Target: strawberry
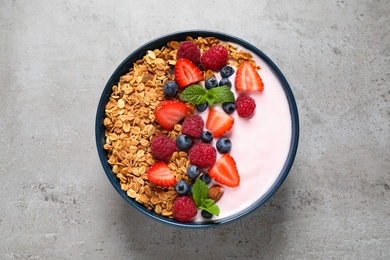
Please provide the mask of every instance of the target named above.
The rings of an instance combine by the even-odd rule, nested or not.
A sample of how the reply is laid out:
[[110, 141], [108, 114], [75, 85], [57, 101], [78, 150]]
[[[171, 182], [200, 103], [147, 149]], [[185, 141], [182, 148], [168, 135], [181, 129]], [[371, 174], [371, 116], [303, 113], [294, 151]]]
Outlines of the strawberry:
[[159, 161], [153, 164], [147, 171], [147, 176], [150, 182], [154, 183], [155, 185], [164, 186], [172, 186], [176, 183], [176, 179], [172, 172], [170, 170], [165, 162]]
[[223, 154], [217, 161], [209, 171], [209, 176], [219, 183], [229, 187], [235, 187], [239, 186], [240, 182], [240, 178], [236, 164], [236, 163], [231, 155], [227, 154]]
[[220, 112], [210, 107], [208, 117], [206, 123], [206, 128], [214, 134], [212, 135], [216, 138], [221, 136], [230, 130], [233, 126], [234, 122], [234, 118], [231, 116], [223, 112]]
[[259, 74], [251, 63], [247, 61], [244, 61], [239, 67], [236, 73], [235, 86], [236, 90], [241, 91], [239, 90], [248, 91], [261, 91], [264, 89], [264, 85], [262, 80]]
[[174, 71], [176, 81], [180, 88], [183, 88], [187, 86], [200, 81], [204, 79], [204, 76], [201, 70], [193, 63], [189, 60], [184, 58], [180, 58], [176, 63]]
[[182, 119], [186, 116], [189, 111], [189, 108], [183, 103], [178, 101], [172, 100], [166, 100], [161, 102], [155, 107], [154, 114], [158, 123], [164, 128], [167, 130], [172, 130], [174, 126], [175, 125]]

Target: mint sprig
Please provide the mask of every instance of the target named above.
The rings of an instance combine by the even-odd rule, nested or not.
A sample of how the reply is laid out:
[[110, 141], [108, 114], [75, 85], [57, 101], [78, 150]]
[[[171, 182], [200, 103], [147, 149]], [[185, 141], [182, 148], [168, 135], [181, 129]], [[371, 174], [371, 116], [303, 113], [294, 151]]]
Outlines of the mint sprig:
[[206, 89], [199, 85], [193, 85], [188, 87], [182, 92], [181, 97], [188, 102], [190, 102], [196, 105], [202, 104], [207, 102], [210, 106], [215, 103], [235, 102], [234, 94], [228, 86], [221, 86], [211, 89], [207, 91]]
[[220, 212], [219, 206], [215, 204], [214, 200], [208, 198], [208, 192], [209, 190], [207, 184], [203, 181], [199, 179], [197, 179], [193, 185], [192, 195], [195, 203], [198, 208], [198, 209], [207, 211], [208, 212], [216, 216], [218, 216]]

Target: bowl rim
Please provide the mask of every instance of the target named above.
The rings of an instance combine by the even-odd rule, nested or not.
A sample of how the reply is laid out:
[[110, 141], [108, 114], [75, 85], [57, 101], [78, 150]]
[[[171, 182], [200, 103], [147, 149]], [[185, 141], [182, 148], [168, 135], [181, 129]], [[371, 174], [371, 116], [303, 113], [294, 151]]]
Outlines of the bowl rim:
[[[284, 181], [289, 173], [293, 164], [297, 152], [299, 139], [299, 119], [297, 105], [292, 91], [287, 81], [282, 73], [273, 61], [259, 49], [250, 43], [242, 39], [232, 35], [216, 31], [204, 30], [186, 30], [171, 33], [156, 38], [142, 45], [125, 58], [114, 71], [107, 82], [100, 97], [97, 109], [95, 123], [95, 140], [100, 161], [107, 176], [111, 183], [120, 195], [132, 206], [144, 214], [158, 221], [175, 227], [194, 228], [202, 228], [215, 227], [224, 224], [230, 223], [247, 215], [265, 203], [278, 189]], [[189, 36], [193, 38], [202, 37], [214, 37], [222, 41], [228, 41], [239, 45], [253, 52], [266, 62], [277, 78], [279, 79], [284, 91], [289, 105], [292, 127], [290, 148], [284, 165], [278, 177], [268, 191], [252, 205], [244, 210], [231, 216], [218, 220], [206, 221], [201, 223], [195, 222], [181, 222], [159, 215], [154, 212], [147, 209], [141, 204], [127, 196], [126, 192], [121, 189], [119, 184], [119, 180], [113, 172], [111, 167], [108, 163], [107, 151], [103, 149], [105, 129], [103, 123], [105, 112], [105, 106], [111, 94], [113, 85], [117, 84], [119, 77], [127, 73], [132, 66], [134, 62], [142, 58], [148, 50], [164, 47], [170, 41], [184, 41]]]

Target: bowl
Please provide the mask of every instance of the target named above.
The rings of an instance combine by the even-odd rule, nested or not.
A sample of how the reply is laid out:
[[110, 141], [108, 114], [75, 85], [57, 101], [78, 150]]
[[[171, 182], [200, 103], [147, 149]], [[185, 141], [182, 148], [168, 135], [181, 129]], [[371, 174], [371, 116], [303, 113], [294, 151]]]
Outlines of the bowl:
[[[286, 178], [293, 164], [297, 150], [299, 137], [299, 125], [298, 112], [293, 93], [288, 83], [282, 73], [270, 58], [264, 54], [261, 50], [246, 41], [234, 36], [219, 32], [202, 30], [189, 30], [174, 33], [157, 38], [141, 46], [128, 56], [115, 70], [109, 79], [103, 90], [98, 106], [96, 115], [95, 130], [97, 149], [100, 160], [104, 170], [110, 182], [120, 195], [124, 199], [133, 207], [149, 217], [160, 222], [177, 227], [192, 228], [198, 228], [215, 227], [224, 224], [230, 223], [243, 217], [254, 211], [267, 201], [277, 190]], [[187, 37], [191, 37], [195, 39], [199, 37], [214, 37], [222, 41], [241, 46], [260, 58], [263, 65], [267, 67], [271, 73], [273, 78], [281, 87], [283, 96], [285, 96], [287, 107], [289, 113], [286, 119], [288, 122], [288, 129], [291, 125], [291, 134], [288, 138], [289, 145], [285, 148], [286, 153], [282, 157], [283, 162], [276, 176], [267, 187], [261, 196], [238, 212], [228, 216], [219, 219], [200, 222], [179, 222], [172, 218], [168, 218], [149, 210], [144, 206], [128, 196], [126, 191], [122, 190], [119, 180], [108, 161], [108, 152], [104, 148], [106, 141], [105, 127], [103, 123], [105, 116], [105, 108], [112, 92], [112, 87], [118, 83], [121, 76], [126, 74], [133, 66], [136, 61], [142, 59], [146, 54], [148, 50], [160, 49], [171, 41], [185, 41]]]

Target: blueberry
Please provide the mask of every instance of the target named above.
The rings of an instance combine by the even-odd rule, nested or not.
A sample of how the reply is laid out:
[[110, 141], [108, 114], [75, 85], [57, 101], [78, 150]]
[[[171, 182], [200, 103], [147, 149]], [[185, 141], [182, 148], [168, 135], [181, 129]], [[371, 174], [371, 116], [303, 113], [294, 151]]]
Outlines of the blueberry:
[[229, 86], [227, 87], [231, 88], [232, 84], [230, 80], [227, 78], [222, 78], [219, 83], [219, 86]]
[[175, 96], [176, 96], [177, 93], [179, 88], [176, 82], [174, 81], [170, 81], [166, 82], [163, 88], [164, 94], [166, 98], [171, 98]]
[[208, 173], [205, 173], [204, 171], [200, 177], [200, 179], [206, 183], [206, 184], [210, 184], [211, 180], [212, 180]]
[[222, 108], [227, 114], [231, 114], [235, 111], [236, 107], [234, 102], [226, 102], [222, 104]]
[[213, 134], [209, 131], [205, 130], [207, 131], [202, 132], [201, 136], [201, 140], [205, 143], [210, 143], [213, 139]]
[[187, 168], [187, 173], [188, 177], [192, 180], [194, 180], [200, 175], [201, 171], [202, 170], [198, 167], [194, 165], [189, 165]]
[[212, 77], [208, 78], [205, 82], [205, 88], [208, 90], [213, 88], [218, 87], [218, 82], [216, 78], [215, 77]]
[[182, 134], [178, 136], [176, 140], [176, 144], [179, 150], [183, 151], [187, 151], [192, 147], [193, 143], [193, 142], [190, 136], [183, 134]]
[[204, 103], [196, 105], [195, 106], [198, 112], [202, 112], [206, 110], [208, 106], [208, 105], [207, 101], [206, 103]]
[[220, 73], [222, 77], [223, 78], [227, 78], [231, 76], [235, 71], [234, 70], [231, 66], [225, 65], [227, 66], [225, 66], [221, 69]]
[[205, 210], [202, 210], [201, 213], [202, 217], [207, 219], [211, 219], [213, 215], [214, 214], [212, 214]]
[[184, 180], [181, 180], [177, 182], [174, 186], [175, 191], [180, 195], [184, 195], [188, 193], [190, 189], [190, 184]]
[[232, 144], [230, 140], [231, 139], [225, 138], [227, 137], [223, 137], [219, 139], [216, 144], [216, 147], [219, 152], [223, 154], [226, 153], [228, 153], [231, 149]]
[[190, 184], [189, 189], [189, 193], [192, 197], [193, 193], [193, 184]]

